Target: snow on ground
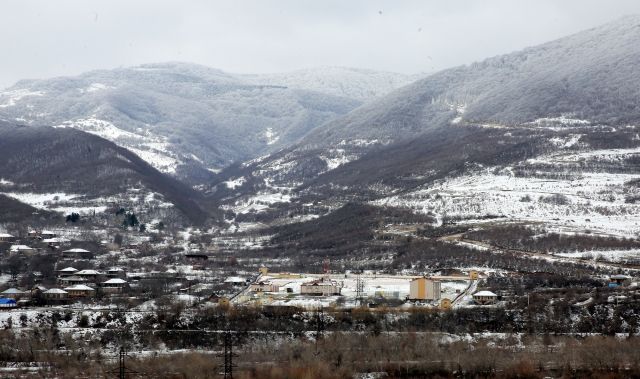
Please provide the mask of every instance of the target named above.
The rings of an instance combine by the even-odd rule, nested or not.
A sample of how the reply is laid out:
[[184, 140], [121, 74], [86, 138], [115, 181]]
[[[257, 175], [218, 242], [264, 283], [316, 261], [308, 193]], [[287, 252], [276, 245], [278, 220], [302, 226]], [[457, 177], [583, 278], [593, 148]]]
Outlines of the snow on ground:
[[577, 119], [573, 118], [569, 115], [563, 115], [558, 117], [540, 118], [528, 123], [530, 125], [537, 126], [560, 125], [575, 126], [588, 125], [592, 123], [587, 120]]
[[230, 189], [235, 189], [241, 186], [246, 182], [246, 179], [243, 177], [238, 177], [240, 178], [231, 179], [223, 183]]
[[32, 96], [43, 96], [45, 93], [41, 91], [31, 91], [27, 89], [17, 89], [15, 90], [7, 91], [0, 93], [0, 108], [4, 108], [8, 107], [15, 106], [18, 101], [25, 97]]
[[64, 203], [79, 197], [82, 195], [59, 193], [41, 193], [43, 194], [31, 193], [3, 192], [2, 194], [39, 209], [49, 209], [59, 203]]
[[575, 258], [580, 258], [589, 260], [596, 259], [601, 259], [606, 261], [613, 262], [621, 261], [627, 259], [636, 259], [640, 258], [640, 249], [630, 249], [626, 250], [595, 250], [591, 251], [569, 252], [563, 252], [555, 253], [554, 255], [562, 257]]
[[129, 149], [145, 161], [160, 171], [166, 173], [175, 173], [177, 168], [181, 163], [178, 159], [156, 150], [141, 150], [143, 149], [129, 147]]
[[72, 213], [77, 213], [81, 215], [91, 215], [100, 213], [104, 213], [109, 207], [102, 205], [97, 206], [87, 206], [83, 207], [75, 206], [70, 206], [54, 207], [48, 208], [49, 210], [61, 213], [65, 215], [69, 215]]
[[92, 117], [63, 122], [63, 123], [53, 127], [60, 128], [71, 128], [78, 129], [99, 136], [115, 143], [119, 146], [126, 148], [133, 152], [155, 168], [165, 173], [175, 173], [177, 167], [183, 163], [180, 159], [170, 152], [170, 145], [166, 138], [157, 136], [149, 130], [140, 129], [135, 132], [125, 130], [120, 128], [108, 121], [99, 119], [94, 116]]
[[11, 275], [9, 274], [0, 274], [0, 284], [4, 284], [10, 281], [11, 279]]
[[[327, 157], [320, 155], [319, 158], [323, 160], [327, 165], [328, 170], [332, 170], [342, 165], [351, 161], [352, 159], [346, 156], [342, 155], [338, 155], [331, 157]], [[337, 150], [339, 149], [334, 149]]]
[[256, 195], [238, 200], [232, 206], [223, 206], [223, 208], [232, 210], [238, 214], [243, 214], [253, 212], [263, 212], [268, 209], [272, 204], [290, 202], [292, 198], [292, 195], [276, 192], [261, 192]]
[[455, 111], [456, 112], [456, 116], [451, 122], [451, 124], [458, 124], [462, 121], [462, 117], [466, 110], [467, 106], [466, 104], [448, 104], [450, 109]]
[[0, 177], [0, 186], [7, 187], [13, 186], [16, 184], [13, 182]]
[[79, 194], [53, 193], [0, 192], [2, 194], [34, 207], [35, 208], [57, 212], [67, 215], [74, 212], [83, 215], [92, 215], [106, 212], [109, 208], [108, 204], [118, 204], [125, 205], [129, 208], [139, 213], [143, 213], [152, 209], [164, 209], [174, 207], [172, 203], [166, 201], [162, 195], [152, 191], [146, 192], [146, 189], [136, 188], [132, 188], [122, 195], [106, 197], [89, 198]]
[[100, 83], [93, 83], [88, 86], [89, 87], [78, 89], [82, 93], [88, 92], [86, 93], [92, 93], [115, 88], [115, 87], [110, 86]]
[[267, 142], [267, 145], [271, 145], [275, 143], [279, 140], [280, 136], [276, 135], [278, 134], [273, 131], [273, 128], [267, 128], [264, 134], [265, 137]]
[[564, 179], [550, 179], [535, 177], [517, 177], [508, 169], [489, 168], [465, 175], [441, 180], [411, 193], [388, 197], [373, 203], [381, 205], [408, 207], [418, 212], [431, 213], [439, 217], [459, 217], [465, 219], [480, 219], [490, 215], [511, 220], [545, 222], [551, 226], [555, 225], [568, 226], [578, 230], [589, 230], [623, 236], [636, 235], [640, 230], [640, 206], [624, 202], [629, 188], [624, 185], [628, 181], [640, 178], [640, 175], [597, 172], [577, 175], [569, 175]]
[[625, 159], [640, 154], [640, 147], [633, 148], [607, 149], [602, 149], [569, 153], [564, 152], [547, 155], [530, 159], [526, 163], [533, 164], [537, 163], [556, 164], [560, 164], [584, 162], [588, 161], [599, 162], [606, 162], [610, 163], [615, 162], [621, 162]]
[[358, 139], [344, 140], [344, 139], [339, 142], [338, 146], [346, 146], [367, 147], [376, 145], [387, 144], [391, 141], [382, 141], [378, 139]]

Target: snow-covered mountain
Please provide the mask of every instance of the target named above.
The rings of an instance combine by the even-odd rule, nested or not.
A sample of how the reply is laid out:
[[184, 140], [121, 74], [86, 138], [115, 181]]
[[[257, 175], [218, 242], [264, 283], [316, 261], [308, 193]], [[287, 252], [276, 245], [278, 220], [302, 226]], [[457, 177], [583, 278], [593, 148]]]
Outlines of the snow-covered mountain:
[[[31, 126], [18, 126], [0, 121], [0, 193], [6, 206], [8, 199], [19, 201], [8, 208], [20, 209], [18, 204], [26, 204], [35, 209], [54, 212], [60, 217], [75, 212], [88, 216], [99, 217], [120, 208], [130, 209], [149, 217], [160, 214], [175, 221], [186, 219], [194, 223], [202, 223], [210, 216], [199, 195], [195, 190], [175, 179], [156, 170], [135, 154], [104, 139], [78, 130]], [[25, 209], [17, 213], [30, 216]]]
[[402, 206], [432, 216], [438, 220], [477, 220], [496, 218], [505, 221], [543, 222], [580, 231], [590, 230], [627, 236], [640, 232], [640, 212], [635, 206], [640, 178], [637, 162], [640, 155], [640, 114], [636, 105], [640, 103], [640, 77], [636, 72], [640, 57], [640, 17], [633, 16], [545, 44], [466, 66], [445, 70], [390, 93], [312, 131], [296, 145], [221, 173], [221, 180], [243, 183], [230, 189], [219, 182], [210, 191], [243, 220], [271, 221], [285, 214], [290, 218], [308, 212], [308, 208], [330, 210], [352, 201], [365, 201], [378, 206]]
[[611, 23], [521, 51], [491, 58], [475, 63], [442, 71], [415, 82], [366, 105], [313, 131], [304, 142], [308, 144], [334, 144], [344, 139], [393, 140], [411, 137], [433, 128], [464, 123], [513, 125], [550, 120], [584, 120], [579, 122], [604, 123], [622, 125], [640, 122], [640, 110], [636, 106], [640, 98], [637, 67], [640, 62], [640, 16], [628, 16]]
[[318, 68], [298, 70], [290, 72], [270, 74], [248, 75], [242, 75], [243, 79], [255, 84], [283, 86], [297, 89], [312, 90], [330, 95], [354, 99], [365, 102], [375, 99], [427, 75], [405, 75], [397, 73], [342, 67], [320, 67]]
[[[24, 80], [0, 93], [0, 118], [30, 125], [47, 125], [78, 129], [101, 136], [131, 150], [157, 168], [196, 183], [208, 180], [213, 172], [235, 161], [249, 159], [291, 144], [316, 127], [359, 106], [363, 102], [358, 98], [389, 91], [407, 82], [399, 75], [353, 70], [306, 72], [314, 80], [302, 80], [297, 72], [289, 82], [286, 74], [264, 78], [230, 74], [203, 66], [181, 63], [160, 63], [128, 68], [93, 71], [74, 77], [66, 77], [43, 80]], [[337, 80], [342, 86], [342, 92], [332, 90]], [[343, 97], [347, 93], [361, 93], [357, 98]], [[324, 82], [320, 79], [325, 73], [329, 75]], [[353, 83], [353, 89], [347, 84]]]

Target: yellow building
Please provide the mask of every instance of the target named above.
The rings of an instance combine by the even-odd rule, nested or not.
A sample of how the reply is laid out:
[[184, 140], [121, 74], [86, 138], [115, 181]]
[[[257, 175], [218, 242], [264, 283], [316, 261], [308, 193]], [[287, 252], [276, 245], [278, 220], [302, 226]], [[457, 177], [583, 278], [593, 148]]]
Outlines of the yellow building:
[[440, 308], [444, 310], [446, 310], [451, 309], [452, 305], [452, 301], [451, 300], [447, 298], [443, 298], [440, 303]]
[[259, 273], [262, 275], [267, 275], [268, 273], [268, 268], [263, 266], [259, 268]]
[[469, 273], [469, 278], [472, 280], [477, 280], [479, 277], [479, 275], [477, 271], [473, 270], [472, 269]]
[[435, 280], [423, 277], [421, 278], [413, 279], [410, 284], [410, 300], [436, 300], [440, 299], [441, 289], [441, 283], [439, 280]]

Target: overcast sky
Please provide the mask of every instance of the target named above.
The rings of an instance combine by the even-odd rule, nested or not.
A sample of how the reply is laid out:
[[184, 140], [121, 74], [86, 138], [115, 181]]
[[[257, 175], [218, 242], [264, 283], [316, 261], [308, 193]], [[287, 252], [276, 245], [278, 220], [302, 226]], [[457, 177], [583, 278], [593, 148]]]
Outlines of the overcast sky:
[[21, 79], [71, 75], [98, 68], [110, 68], [162, 61], [185, 61], [203, 64], [233, 72], [252, 73], [277, 72], [324, 65], [357, 67], [408, 73], [429, 72], [534, 45], [613, 20], [623, 15], [640, 13], [640, 1], [634, 0], [521, 0], [432, 1], [318, 0], [314, 1], [296, 0], [213, 1], [115, 0], [94, 1], [90, 0], [2, 0], [0, 4], [0, 88], [6, 87]]

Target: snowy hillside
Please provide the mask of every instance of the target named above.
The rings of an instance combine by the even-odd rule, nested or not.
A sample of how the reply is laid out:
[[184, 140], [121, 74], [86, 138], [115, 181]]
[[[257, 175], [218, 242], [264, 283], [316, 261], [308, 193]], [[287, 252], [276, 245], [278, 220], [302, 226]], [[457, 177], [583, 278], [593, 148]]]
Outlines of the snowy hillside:
[[311, 90], [331, 95], [355, 99], [365, 102], [384, 95], [419, 78], [419, 76], [369, 70], [340, 67], [319, 67], [319, 68], [299, 70], [285, 73], [250, 75], [242, 75], [243, 78], [255, 84], [264, 84], [282, 86], [299, 89]]
[[161, 171], [177, 175], [194, 183], [205, 182], [211, 179], [211, 173], [235, 161], [246, 160], [291, 144], [318, 126], [348, 112], [361, 104], [363, 99], [381, 95], [407, 83], [409, 79], [401, 75], [351, 69], [324, 69], [269, 76], [234, 75], [206, 67], [183, 63], [162, 63], [110, 70], [92, 71], [76, 77], [67, 77], [44, 80], [25, 80], [0, 93], [0, 118], [31, 125], [49, 125], [75, 128], [99, 135], [133, 151]]
[[640, 16], [629, 16], [608, 24], [518, 52], [491, 58], [465, 66], [448, 69], [429, 76], [393, 92], [315, 130], [302, 143], [313, 145], [321, 144], [330, 145], [345, 139], [406, 139], [438, 127], [466, 124], [490, 124], [517, 125], [545, 118], [550, 119], [562, 117], [614, 125], [640, 124], [640, 112], [636, 106], [640, 100], [639, 78], [636, 69], [640, 56]]

